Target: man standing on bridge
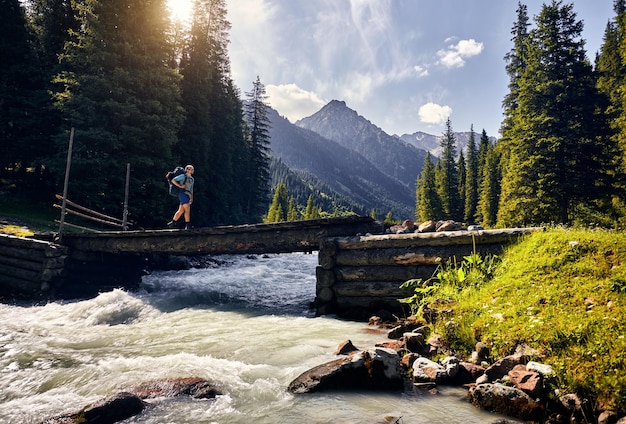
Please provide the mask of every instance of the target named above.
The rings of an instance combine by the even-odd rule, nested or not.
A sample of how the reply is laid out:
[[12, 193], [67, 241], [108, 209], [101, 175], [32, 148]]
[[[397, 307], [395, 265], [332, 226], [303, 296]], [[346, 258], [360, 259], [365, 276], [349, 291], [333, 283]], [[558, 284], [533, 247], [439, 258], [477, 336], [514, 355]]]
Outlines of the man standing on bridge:
[[179, 218], [184, 215], [185, 229], [191, 229], [190, 218], [190, 207], [193, 200], [194, 177], [193, 179], [194, 167], [188, 164], [185, 168], [185, 174], [178, 175], [172, 179], [172, 184], [173, 184], [181, 189], [178, 195], [180, 203], [178, 210], [175, 213], [172, 220], [166, 225], [170, 228], [174, 228], [177, 227]]

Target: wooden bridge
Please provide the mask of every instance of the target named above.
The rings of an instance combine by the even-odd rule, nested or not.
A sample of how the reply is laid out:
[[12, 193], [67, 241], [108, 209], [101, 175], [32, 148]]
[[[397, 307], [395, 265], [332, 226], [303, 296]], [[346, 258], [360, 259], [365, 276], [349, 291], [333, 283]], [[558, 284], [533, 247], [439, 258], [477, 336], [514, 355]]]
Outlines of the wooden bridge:
[[384, 234], [382, 224], [368, 217], [354, 216], [302, 221], [178, 230], [114, 231], [63, 235], [63, 244], [0, 235], [0, 300], [11, 298], [75, 298], [90, 297], [100, 292], [121, 287], [132, 290], [138, 288], [144, 275], [160, 256], [182, 255], [253, 254], [319, 251], [315, 303], [318, 314], [335, 313], [347, 317], [366, 318], [368, 313], [383, 309], [391, 310], [400, 306], [398, 299], [409, 294], [398, 287], [407, 279], [416, 278], [426, 279], [433, 274], [439, 261], [453, 256], [460, 260], [474, 250], [482, 254], [501, 252], [504, 246], [537, 229], [528, 228], [430, 233]]
[[128, 253], [136, 254], [161, 253], [186, 255], [203, 254], [247, 254], [301, 252], [310, 252], [318, 250], [323, 239], [328, 237], [345, 236], [370, 233], [379, 235], [383, 230], [383, 225], [369, 217], [348, 216], [332, 218], [287, 222], [215, 227], [186, 230], [160, 230], [116, 231], [75, 234], [64, 234], [63, 243], [73, 251], [117, 254]]

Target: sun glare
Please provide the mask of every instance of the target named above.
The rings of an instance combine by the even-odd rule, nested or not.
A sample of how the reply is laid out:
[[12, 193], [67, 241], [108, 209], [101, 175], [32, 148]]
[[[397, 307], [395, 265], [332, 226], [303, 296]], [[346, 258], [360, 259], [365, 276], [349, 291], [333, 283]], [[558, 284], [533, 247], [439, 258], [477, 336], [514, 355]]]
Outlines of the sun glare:
[[167, 6], [170, 11], [171, 17], [174, 20], [182, 22], [189, 22], [192, 16], [193, 0], [167, 0]]

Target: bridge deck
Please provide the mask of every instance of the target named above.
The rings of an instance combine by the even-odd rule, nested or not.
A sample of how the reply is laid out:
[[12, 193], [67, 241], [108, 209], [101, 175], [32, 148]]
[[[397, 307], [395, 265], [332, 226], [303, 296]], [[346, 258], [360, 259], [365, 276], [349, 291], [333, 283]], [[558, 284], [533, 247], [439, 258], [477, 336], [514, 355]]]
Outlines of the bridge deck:
[[158, 253], [191, 254], [264, 253], [308, 252], [319, 250], [321, 240], [327, 237], [347, 236], [366, 233], [379, 234], [383, 231], [382, 225], [369, 217], [350, 216], [333, 218], [288, 222], [215, 227], [186, 230], [159, 230], [121, 231], [63, 235], [63, 244], [74, 250], [85, 252], [124, 253]]

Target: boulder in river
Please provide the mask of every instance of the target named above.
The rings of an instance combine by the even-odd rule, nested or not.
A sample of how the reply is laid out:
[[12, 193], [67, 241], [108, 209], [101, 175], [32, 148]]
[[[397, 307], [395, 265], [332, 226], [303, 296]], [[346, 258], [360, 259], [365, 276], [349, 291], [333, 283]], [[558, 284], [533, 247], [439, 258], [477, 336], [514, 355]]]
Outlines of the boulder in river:
[[370, 350], [357, 352], [317, 366], [303, 373], [290, 383], [288, 390], [295, 394], [335, 390], [402, 390], [404, 386], [404, 378], [399, 355], [393, 350], [379, 347]]

